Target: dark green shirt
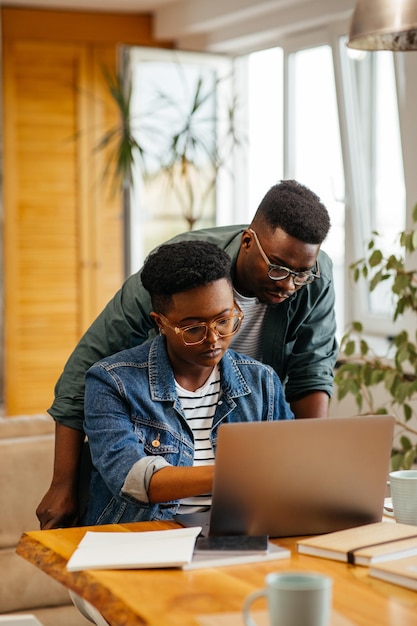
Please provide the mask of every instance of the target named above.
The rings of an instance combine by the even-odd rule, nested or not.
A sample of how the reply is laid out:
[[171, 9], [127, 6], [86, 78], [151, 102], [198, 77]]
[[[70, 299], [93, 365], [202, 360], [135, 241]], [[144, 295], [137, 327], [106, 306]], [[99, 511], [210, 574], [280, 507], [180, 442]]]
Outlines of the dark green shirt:
[[[331, 397], [333, 390], [333, 372], [337, 354], [335, 335], [334, 291], [332, 273], [332, 262], [325, 252], [319, 251], [321, 278], [305, 286], [284, 302], [274, 306], [269, 306], [265, 315], [262, 345], [262, 361], [272, 366], [278, 374], [285, 388], [286, 398], [289, 403], [314, 391], [324, 391]], [[67, 426], [83, 430], [84, 406], [84, 380], [87, 369], [101, 358], [143, 343], [156, 334], [156, 329], [149, 314], [152, 309], [149, 295], [142, 285], [139, 271], [128, 278], [83, 336], [68, 360], [55, 388], [55, 400], [48, 411], [54, 419]], [[247, 227], [237, 225], [188, 232], [175, 237], [172, 241], [195, 239], [209, 241], [226, 250], [235, 265], [239, 251], [242, 232]]]

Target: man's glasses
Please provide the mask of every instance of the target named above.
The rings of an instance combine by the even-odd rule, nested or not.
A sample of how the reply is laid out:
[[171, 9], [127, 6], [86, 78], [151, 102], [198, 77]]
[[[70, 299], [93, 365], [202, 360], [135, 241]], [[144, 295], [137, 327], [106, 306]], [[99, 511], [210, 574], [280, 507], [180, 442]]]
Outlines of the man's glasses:
[[208, 322], [204, 322], [182, 327], [172, 325], [166, 317], [159, 313], [160, 318], [164, 321], [165, 325], [172, 329], [175, 333], [180, 335], [184, 344], [188, 346], [200, 344], [206, 340], [210, 329], [214, 330], [218, 337], [228, 337], [237, 333], [241, 325], [244, 315], [240, 308], [235, 303], [235, 311], [233, 315], [229, 316], [220, 317]]
[[291, 275], [296, 286], [303, 286], [312, 282], [320, 277], [320, 271], [318, 262], [317, 260], [315, 266], [312, 270], [296, 272], [284, 266], [272, 264], [266, 255], [262, 247], [255, 231], [249, 228], [249, 232], [253, 235], [257, 244], [260, 254], [268, 266], [268, 270], [267, 274], [270, 279], [274, 281], [284, 280]]

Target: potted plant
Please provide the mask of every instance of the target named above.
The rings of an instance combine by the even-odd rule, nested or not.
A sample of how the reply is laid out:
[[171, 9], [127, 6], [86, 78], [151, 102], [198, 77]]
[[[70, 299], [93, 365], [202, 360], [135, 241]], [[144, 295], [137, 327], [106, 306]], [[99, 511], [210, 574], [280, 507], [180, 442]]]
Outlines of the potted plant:
[[[339, 366], [336, 370], [335, 381], [337, 388], [337, 396], [339, 400], [350, 394], [354, 396], [359, 413], [393, 414], [396, 420], [398, 435], [392, 451], [391, 463], [392, 469], [409, 468], [417, 461], [417, 334], [411, 335], [404, 329], [390, 338], [389, 348], [384, 356], [376, 355], [363, 331], [363, 324], [359, 321], [354, 321], [348, 328], [341, 341]], [[417, 250], [417, 227], [399, 232], [400, 253], [387, 255], [378, 247], [378, 234], [374, 233], [368, 245], [367, 255], [350, 266], [354, 281], [358, 282], [361, 278], [366, 280], [370, 293], [382, 283], [388, 284], [394, 303], [393, 321], [400, 319], [407, 311], [417, 315], [417, 270], [407, 268], [408, 256]], [[412, 211], [413, 225], [417, 223], [417, 204]], [[385, 390], [385, 397], [381, 400], [381, 389]]]
[[[166, 185], [171, 188], [190, 230], [201, 217], [215, 188], [219, 171], [229, 165], [234, 148], [242, 142], [236, 126], [237, 104], [233, 96], [230, 103], [224, 103], [221, 111], [212, 106], [214, 94], [223, 78], [213, 79], [202, 74], [196, 78], [186, 101], [179, 101], [166, 91], [156, 87], [150, 107], [139, 116], [132, 114], [132, 86], [129, 78], [114, 74], [104, 67], [104, 75], [111, 95], [117, 107], [119, 117], [117, 125], [107, 131], [97, 146], [98, 150], [106, 149], [108, 156], [105, 175], [109, 176], [112, 171], [114, 189], [131, 189], [134, 181], [134, 169], [139, 166], [144, 180], [157, 186]], [[190, 85], [184, 79], [183, 91], [190, 90]], [[166, 123], [167, 117], [171, 123]]]

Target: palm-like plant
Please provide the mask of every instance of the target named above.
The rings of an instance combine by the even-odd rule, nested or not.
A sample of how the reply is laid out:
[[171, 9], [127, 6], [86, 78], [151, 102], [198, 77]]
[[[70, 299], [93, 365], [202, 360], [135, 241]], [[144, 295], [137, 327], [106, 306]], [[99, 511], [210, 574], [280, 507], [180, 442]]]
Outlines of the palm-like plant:
[[96, 146], [96, 151], [108, 150], [108, 155], [103, 177], [111, 176], [113, 180], [113, 188], [130, 188], [133, 182], [133, 169], [135, 165], [135, 153], [140, 157], [140, 163], [144, 162], [144, 153], [143, 148], [134, 135], [132, 131], [131, 108], [131, 101], [132, 87], [130, 83], [126, 83], [119, 73], [112, 74], [107, 67], [103, 67], [103, 73], [111, 95], [117, 107], [119, 118], [117, 125], [107, 131]]
[[[244, 141], [239, 135], [236, 122], [237, 103], [235, 98], [219, 112], [215, 110], [216, 104], [214, 95], [222, 79], [209, 80], [202, 75], [197, 78], [188, 97], [180, 102], [169, 93], [156, 87], [148, 109], [140, 114], [132, 114], [132, 85], [118, 74], [114, 75], [105, 69], [105, 77], [112, 97], [117, 107], [119, 115], [118, 123], [106, 133], [98, 144], [97, 149], [108, 149], [106, 176], [112, 170], [115, 187], [131, 188], [135, 177], [135, 168], [140, 168], [143, 178], [149, 181], [157, 178], [172, 189], [181, 207], [183, 216], [191, 230], [202, 215], [206, 205], [215, 188], [220, 169], [227, 169], [234, 149]], [[184, 92], [190, 88], [184, 77]]]

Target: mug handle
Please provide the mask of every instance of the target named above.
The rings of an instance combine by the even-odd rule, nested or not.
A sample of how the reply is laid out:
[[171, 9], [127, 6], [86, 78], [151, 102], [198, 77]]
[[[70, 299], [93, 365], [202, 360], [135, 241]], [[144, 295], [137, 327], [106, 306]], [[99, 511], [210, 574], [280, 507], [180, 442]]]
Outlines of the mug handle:
[[243, 615], [245, 626], [257, 626], [255, 622], [250, 615], [250, 608], [253, 602], [259, 598], [266, 596], [268, 590], [264, 589], [261, 589], [250, 594], [246, 599], [244, 603]]

